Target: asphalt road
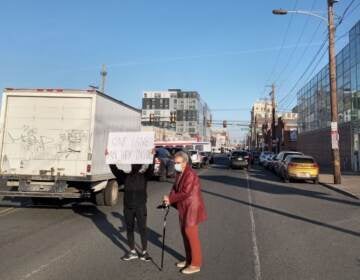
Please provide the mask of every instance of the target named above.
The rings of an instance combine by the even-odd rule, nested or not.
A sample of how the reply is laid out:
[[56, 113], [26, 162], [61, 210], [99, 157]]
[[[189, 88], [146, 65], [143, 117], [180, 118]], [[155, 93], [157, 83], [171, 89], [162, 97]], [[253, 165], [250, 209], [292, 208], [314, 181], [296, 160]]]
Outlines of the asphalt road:
[[164, 271], [159, 271], [163, 212], [155, 208], [163, 194], [167, 194], [171, 187], [170, 183], [150, 182], [149, 187], [148, 220], [149, 230], [149, 251], [154, 260], [153, 264], [139, 261], [123, 262], [120, 259], [127, 250], [121, 204], [113, 208], [99, 207], [86, 203], [56, 207], [33, 207], [28, 200], [10, 201], [2, 201], [0, 209], [0, 280], [47, 279], [57, 280], [88, 279], [186, 279], [300, 279], [360, 279], [360, 201], [349, 198], [318, 185], [302, 183], [283, 183], [269, 172], [256, 168], [249, 171], [227, 169], [223, 164], [226, 160], [218, 161], [216, 165], [206, 170], [199, 171], [209, 218], [201, 227], [201, 235], [204, 257], [204, 266], [199, 274], [191, 276], [183, 276], [173, 264], [183, 256], [183, 251], [176, 210], [171, 210], [168, 220]]

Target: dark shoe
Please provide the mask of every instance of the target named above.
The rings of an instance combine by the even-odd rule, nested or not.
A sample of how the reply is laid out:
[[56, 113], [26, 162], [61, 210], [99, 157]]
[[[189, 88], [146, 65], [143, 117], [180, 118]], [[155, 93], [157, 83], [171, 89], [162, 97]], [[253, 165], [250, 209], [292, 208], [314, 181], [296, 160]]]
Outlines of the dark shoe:
[[129, 251], [126, 255], [121, 258], [124, 261], [129, 261], [134, 259], [138, 259], [138, 257], [137, 253], [133, 251]]
[[147, 262], [151, 261], [151, 257], [149, 255], [145, 250], [142, 254], [141, 252], [140, 259], [141, 260]]

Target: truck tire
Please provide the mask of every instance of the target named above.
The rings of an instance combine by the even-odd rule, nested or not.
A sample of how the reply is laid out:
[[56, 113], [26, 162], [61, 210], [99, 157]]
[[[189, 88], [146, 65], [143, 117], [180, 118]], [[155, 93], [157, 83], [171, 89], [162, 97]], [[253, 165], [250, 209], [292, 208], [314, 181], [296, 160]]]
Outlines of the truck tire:
[[95, 202], [97, 206], [103, 206], [105, 205], [104, 194], [104, 190], [102, 190], [96, 193], [95, 194]]
[[106, 206], [114, 206], [118, 203], [119, 195], [119, 189], [116, 180], [110, 180], [107, 185], [104, 191], [104, 201]]

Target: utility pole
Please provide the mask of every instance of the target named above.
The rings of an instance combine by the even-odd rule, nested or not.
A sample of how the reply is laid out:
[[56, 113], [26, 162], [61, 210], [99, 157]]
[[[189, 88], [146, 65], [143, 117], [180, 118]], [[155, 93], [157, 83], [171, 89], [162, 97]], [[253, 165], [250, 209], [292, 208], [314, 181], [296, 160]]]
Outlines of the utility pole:
[[[271, 86], [272, 90], [271, 92], [272, 110], [272, 116], [271, 133], [271, 140], [270, 151], [272, 151], [272, 148], [273, 142], [275, 139], [275, 109], [276, 105], [275, 100], [275, 84], [272, 84]], [[277, 152], [276, 150], [275, 152]]]
[[106, 65], [104, 63], [102, 66], [102, 69], [100, 73], [101, 77], [101, 86], [100, 90], [103, 94], [105, 91], [105, 85], [107, 73], [106, 69]]
[[338, 126], [338, 119], [337, 96], [336, 73], [335, 50], [335, 34], [334, 17], [334, 13], [333, 4], [338, 1], [334, 0], [327, 0], [328, 8], [328, 25], [329, 47], [329, 67], [330, 89], [331, 113], [331, 143], [333, 166], [333, 170], [334, 184], [341, 184], [340, 150], [339, 152]]

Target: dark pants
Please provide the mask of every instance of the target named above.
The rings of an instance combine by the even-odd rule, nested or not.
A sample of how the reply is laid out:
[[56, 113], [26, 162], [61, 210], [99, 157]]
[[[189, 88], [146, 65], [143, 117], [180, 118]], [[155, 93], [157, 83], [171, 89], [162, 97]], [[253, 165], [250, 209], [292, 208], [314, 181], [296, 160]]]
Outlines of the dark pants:
[[142, 248], [143, 250], [147, 250], [147, 210], [146, 205], [142, 206], [134, 208], [132, 208], [124, 207], [124, 215], [126, 224], [128, 244], [130, 248], [130, 250], [134, 250], [135, 248], [135, 240], [134, 236], [135, 220], [136, 220], [139, 233], [141, 238]]

